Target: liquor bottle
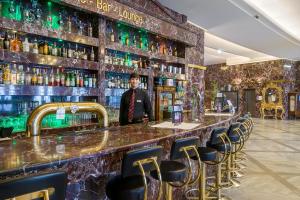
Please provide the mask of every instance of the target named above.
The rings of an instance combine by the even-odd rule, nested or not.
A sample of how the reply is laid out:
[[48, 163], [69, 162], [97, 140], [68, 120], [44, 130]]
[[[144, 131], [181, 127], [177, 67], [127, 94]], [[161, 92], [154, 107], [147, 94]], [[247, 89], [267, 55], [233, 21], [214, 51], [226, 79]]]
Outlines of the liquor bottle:
[[17, 33], [15, 33], [14, 37], [10, 42], [10, 50], [16, 52], [20, 52], [21, 50], [21, 45], [22, 45], [18, 38]]
[[65, 84], [66, 87], [70, 87], [70, 74], [68, 73], [66, 73], [66, 78], [65, 81], [66, 79]]
[[16, 85], [17, 83], [17, 66], [18, 65], [14, 64], [12, 69], [11, 72], [11, 76], [10, 81], [11, 79], [11, 84]]
[[35, 39], [32, 46], [32, 51], [34, 54], [38, 54], [39, 53], [38, 42], [36, 38]]
[[160, 45], [158, 41], [156, 44], [156, 51], [157, 53], [161, 53], [160, 50]]
[[129, 37], [130, 36], [126, 35], [125, 40], [125, 45], [128, 46], [129, 46]]
[[64, 70], [62, 67], [60, 75], [60, 84], [61, 86], [65, 86], [66, 84], [66, 73], [65, 75]]
[[145, 90], [149, 89], [148, 88], [148, 85], [146, 77], [145, 79], [144, 86]]
[[163, 55], [166, 55], [167, 53], [166, 47], [164, 45], [163, 47], [163, 52], [162, 50]]
[[143, 67], [143, 64], [141, 56], [138, 62], [138, 67], [141, 68]]
[[177, 53], [177, 48], [175, 46], [173, 53], [173, 54], [176, 58], [178, 54]]
[[62, 48], [58, 45], [56, 45], [57, 52], [57, 56], [62, 56]]
[[30, 71], [30, 69], [31, 68], [27, 67], [27, 70], [25, 74], [25, 84], [27, 85], [31, 85], [32, 75]]
[[135, 48], [136, 44], [136, 41], [137, 43], [136, 38], [136, 37], [137, 36], [133, 35], [133, 39], [132, 44]]
[[61, 81], [60, 76], [59, 69], [57, 69], [57, 73], [55, 75], [55, 80], [54, 85], [56, 86], [60, 86], [60, 79]]
[[11, 82], [11, 74], [10, 65], [8, 64], [7, 63], [4, 69], [3, 76], [3, 83], [6, 84], [10, 84]]
[[49, 42], [45, 41], [43, 47], [43, 51], [44, 55], [49, 55], [49, 48], [48, 43]]
[[88, 87], [91, 88], [93, 87], [93, 77], [90, 75], [89, 74], [88, 81]]
[[55, 76], [53, 72], [53, 68], [50, 73], [49, 80], [49, 84], [47, 85], [51, 86], [54, 86], [55, 84]]
[[84, 78], [82, 74], [83, 73], [80, 73], [79, 80], [79, 85], [80, 87], [84, 87]]
[[88, 28], [88, 36], [91, 37], [93, 36], [93, 29], [91, 23], [89, 23]]
[[79, 35], [83, 35], [83, 28], [84, 28], [83, 24], [81, 20], [79, 20], [78, 25], [78, 33]]
[[85, 47], [83, 50], [82, 58], [83, 60], [87, 60], [87, 55]]
[[58, 54], [57, 49], [56, 42], [54, 42], [51, 53], [52, 56], [57, 56]]
[[171, 45], [169, 46], [168, 55], [172, 56], [173, 54], [172, 46]]
[[118, 42], [122, 44], [122, 33], [121, 30], [118, 34]]
[[23, 43], [23, 52], [30, 52], [30, 45], [28, 41], [28, 39], [26, 36], [25, 39]]
[[64, 43], [62, 47], [62, 52], [61, 56], [66, 58], [67, 56], [67, 52], [68, 52], [64, 45]]
[[80, 75], [78, 71], [76, 71], [76, 87], [80, 87]]
[[84, 75], [84, 87], [88, 87], [89, 85], [88, 75]]
[[68, 18], [67, 25], [67, 30], [65, 30], [69, 33], [73, 32], [72, 31], [72, 23], [70, 15]]
[[23, 65], [19, 65], [19, 68], [17, 74], [17, 84], [22, 85], [26, 84], [25, 83], [25, 75], [23, 69]]
[[33, 68], [33, 73], [31, 79], [31, 85], [37, 85], [37, 80], [38, 82], [37, 77], [36, 70], [37, 69]]
[[67, 57], [70, 58], [71, 58], [73, 54], [70, 43], [68, 44], [68, 48]]
[[93, 74], [93, 88], [96, 88], [97, 86], [97, 81], [96, 74]]
[[151, 42], [150, 49], [153, 54], [155, 51], [155, 49], [154, 42]]
[[43, 85], [43, 76], [41, 72], [41, 69], [37, 69], [37, 75], [38, 73], [37, 78], [37, 85]]
[[8, 32], [5, 32], [5, 35], [3, 43], [3, 48], [9, 50], [10, 48], [10, 43], [8, 35]]
[[111, 30], [110, 37], [110, 42], [115, 42], [115, 36], [113, 31], [113, 27]]
[[95, 61], [95, 55], [93, 47], [92, 48], [90, 56], [90, 60], [92, 61]]
[[75, 87], [76, 85], [76, 83], [74, 71], [73, 70], [70, 74], [70, 85], [71, 87]]
[[44, 77], [43, 81], [44, 85], [48, 86], [49, 85], [49, 81], [48, 72], [47, 71], [49, 70], [45, 69], [44, 70], [43, 79]]
[[79, 59], [79, 55], [78, 46], [76, 43], [75, 47], [75, 51], [73, 52], [73, 56], [75, 59]]
[[139, 48], [142, 49], [143, 47], [143, 42], [142, 37], [140, 37]]
[[115, 88], [115, 81], [113, 75], [111, 78], [111, 88]]

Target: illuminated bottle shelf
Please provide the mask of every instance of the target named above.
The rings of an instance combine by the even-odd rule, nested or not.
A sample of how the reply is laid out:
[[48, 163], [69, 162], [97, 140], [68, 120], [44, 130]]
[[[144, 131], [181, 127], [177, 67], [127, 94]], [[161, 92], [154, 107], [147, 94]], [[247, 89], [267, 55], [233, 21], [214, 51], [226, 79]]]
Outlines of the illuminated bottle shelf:
[[1, 84], [0, 87], [0, 95], [9, 96], [15, 96], [19, 95], [24, 96], [98, 96], [99, 94], [99, 89], [97, 88], [76, 87], [71, 87], [51, 86], [40, 86], [20, 85], [7, 85]]

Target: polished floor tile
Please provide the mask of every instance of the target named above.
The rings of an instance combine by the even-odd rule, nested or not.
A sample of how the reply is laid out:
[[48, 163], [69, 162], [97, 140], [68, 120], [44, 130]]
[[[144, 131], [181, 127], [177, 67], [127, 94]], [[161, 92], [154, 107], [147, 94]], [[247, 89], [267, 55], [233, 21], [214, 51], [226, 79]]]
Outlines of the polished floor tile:
[[247, 155], [247, 168], [245, 171], [245, 176], [239, 180], [241, 184], [240, 188], [232, 188], [223, 192], [234, 200], [283, 200], [300, 200], [300, 120], [296, 121], [266, 120], [258, 119], [254, 119], [255, 127], [246, 145], [245, 151]]

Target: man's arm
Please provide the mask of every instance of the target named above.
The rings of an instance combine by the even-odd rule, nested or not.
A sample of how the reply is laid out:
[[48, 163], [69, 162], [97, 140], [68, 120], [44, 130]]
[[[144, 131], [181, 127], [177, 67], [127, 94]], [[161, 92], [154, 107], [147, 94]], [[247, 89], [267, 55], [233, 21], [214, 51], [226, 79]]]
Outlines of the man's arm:
[[143, 92], [145, 93], [144, 96], [145, 94], [144, 99], [144, 108], [147, 115], [148, 115], [149, 121], [153, 121], [154, 119], [153, 120], [152, 105], [150, 99], [147, 93], [148, 92]]

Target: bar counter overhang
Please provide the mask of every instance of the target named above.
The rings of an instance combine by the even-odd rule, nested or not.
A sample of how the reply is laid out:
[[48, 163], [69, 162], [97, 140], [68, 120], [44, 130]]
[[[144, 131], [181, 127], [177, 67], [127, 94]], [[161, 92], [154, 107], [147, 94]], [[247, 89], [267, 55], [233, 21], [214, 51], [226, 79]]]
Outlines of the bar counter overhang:
[[239, 114], [232, 116], [204, 116], [203, 119], [196, 128], [189, 130], [153, 128], [147, 125], [141, 124], [131, 125], [119, 127], [113, 127], [83, 132], [70, 132], [47, 135], [35, 136], [30, 138], [26, 138], [0, 142], [0, 178], [3, 179], [16, 176], [55, 170], [63, 170], [68, 173], [69, 183], [83, 182], [91, 176], [96, 177], [106, 176], [120, 170], [120, 166], [123, 155], [127, 151], [141, 147], [160, 145], [164, 147], [164, 155], [166, 159], [172, 143], [176, 139], [191, 136], [198, 136], [203, 146], [210, 136], [210, 133], [213, 128], [221, 126], [227, 126], [238, 118]]

